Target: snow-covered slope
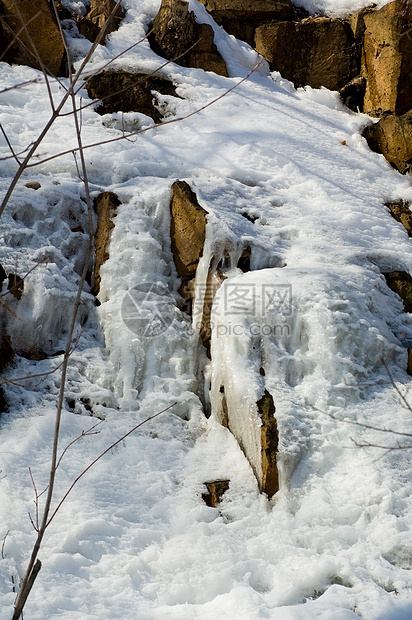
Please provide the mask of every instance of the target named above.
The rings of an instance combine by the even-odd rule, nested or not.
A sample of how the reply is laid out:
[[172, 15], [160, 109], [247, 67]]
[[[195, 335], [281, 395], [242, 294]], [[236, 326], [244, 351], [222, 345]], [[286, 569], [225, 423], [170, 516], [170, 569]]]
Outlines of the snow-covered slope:
[[[370, 119], [344, 109], [336, 93], [308, 88], [298, 90], [262, 64], [246, 81], [207, 109], [181, 122], [156, 128], [136, 137], [86, 150], [92, 192], [114, 191], [120, 200], [107, 261], [103, 267], [99, 308], [89, 293], [84, 294], [78, 345], [71, 358], [61, 437], [61, 448], [102, 419], [96, 433], [81, 439], [68, 450], [58, 470], [56, 504], [77, 475], [100, 453], [144, 418], [175, 402], [173, 409], [141, 427], [104, 457], [83, 477], [48, 528], [40, 555], [43, 565], [24, 612], [30, 620], [56, 619], [217, 620], [222, 618], [288, 620], [334, 619], [403, 620], [412, 617], [411, 568], [411, 468], [409, 451], [382, 452], [357, 448], [353, 442], [397, 443], [391, 436], [366, 430], [353, 422], [411, 432], [411, 414], [402, 404], [379, 357], [385, 356], [397, 385], [405, 391], [411, 378], [405, 373], [412, 326], [399, 298], [386, 285], [383, 273], [399, 269], [412, 273], [411, 241], [383, 204], [394, 199], [412, 200], [411, 181], [393, 170], [382, 156], [370, 152], [359, 131]], [[37, 362], [19, 358], [7, 377], [45, 373], [58, 366], [87, 241], [87, 220], [83, 189], [72, 154], [27, 170], [1, 220], [0, 264], [21, 276], [46, 257], [50, 257], [27, 277], [22, 300], [9, 302], [19, 318], [9, 318], [9, 332], [53, 356]], [[0, 539], [6, 536], [0, 560], [0, 619], [11, 618], [16, 586], [24, 571], [35, 535], [27, 513], [35, 513], [29, 466], [39, 491], [46, 487], [59, 377], [56, 373], [6, 387], [11, 410], [0, 419]], [[211, 254], [226, 261], [226, 280], [217, 296], [213, 312], [212, 364], [199, 349], [198, 331], [182, 310], [170, 245], [169, 189], [176, 179], [188, 181], [209, 214], [205, 250], [196, 276], [199, 289], [203, 287]], [[264, 382], [274, 399], [280, 434], [281, 489], [270, 502], [259, 493], [254, 475], [234, 437], [215, 418], [220, 383], [231, 384], [231, 397], [239, 409], [258, 388], [260, 362], [265, 372]], [[224, 93], [246, 75], [257, 62], [256, 52], [215, 26], [217, 44], [228, 65], [230, 78], [170, 64], [160, 72], [174, 81], [180, 98], [163, 97], [169, 119], [191, 113]], [[47, 91], [37, 71], [0, 64], [1, 87], [33, 79], [37, 81], [0, 95], [0, 118], [17, 152], [35, 139], [50, 114]], [[167, 329], [146, 339], [121, 318], [126, 292], [153, 283], [167, 291], [161, 304], [168, 317]], [[128, 0], [126, 19], [90, 63], [93, 70], [141, 38], [160, 6], [157, 0]], [[121, 136], [122, 118], [101, 117], [90, 106], [82, 112], [82, 142], [89, 144]], [[77, 146], [71, 116], [58, 119], [39, 150], [39, 159]], [[162, 63], [145, 41], [116, 61], [117, 67], [153, 71]], [[202, 499], [204, 481], [231, 479], [219, 509], [206, 507]], [[264, 304], [265, 291], [291, 290], [288, 313]], [[6, 190], [16, 166], [10, 158], [1, 162], [1, 191]], [[250, 272], [243, 274], [236, 264], [245, 247], [251, 247]], [[246, 306], [226, 305], [230, 291], [246, 291]], [[358, 10], [365, 2], [333, 2], [338, 11]], [[128, 113], [127, 126], [151, 124], [145, 116]], [[79, 37], [70, 43], [80, 58], [90, 44]], [[199, 20], [211, 22], [202, 5], [190, 0]], [[331, 3], [304, 1], [307, 9], [331, 10]], [[202, 407], [211, 398], [212, 416], [206, 420]], [[39, 181], [39, 191], [24, 187], [28, 181]], [[62, 87], [54, 83], [53, 96], [61, 97]]]

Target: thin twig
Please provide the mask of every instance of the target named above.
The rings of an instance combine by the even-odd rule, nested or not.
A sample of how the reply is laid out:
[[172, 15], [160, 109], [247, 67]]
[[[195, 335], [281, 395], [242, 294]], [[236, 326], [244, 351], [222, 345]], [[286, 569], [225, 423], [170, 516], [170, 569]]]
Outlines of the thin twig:
[[82, 433], [70, 442], [64, 449], [57, 462], [56, 466], [56, 470], [57, 470], [64, 456], [70, 447], [79, 440], [84, 437], [95, 435], [100, 433], [100, 431], [94, 431], [95, 428], [101, 424], [102, 424], [103, 420], [100, 420], [100, 421], [87, 430], [86, 431], [82, 431]]
[[5, 559], [4, 552], [5, 544], [7, 537], [10, 532], [8, 529], [4, 537], [3, 538], [2, 546], [1, 551], [1, 555], [2, 559]]
[[32, 483], [34, 489], [35, 495], [36, 518], [36, 524], [35, 529], [38, 533], [39, 527], [39, 521], [38, 502], [39, 496], [32, 472], [30, 466], [29, 468], [29, 472]]

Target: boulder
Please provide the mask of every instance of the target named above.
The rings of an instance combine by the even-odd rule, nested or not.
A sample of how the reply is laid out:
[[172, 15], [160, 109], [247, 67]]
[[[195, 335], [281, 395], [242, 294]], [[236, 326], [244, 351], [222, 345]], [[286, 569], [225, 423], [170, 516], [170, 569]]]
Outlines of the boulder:
[[184, 0], [163, 0], [160, 9], [152, 24], [151, 31], [148, 38], [153, 50], [163, 57], [186, 67], [202, 68], [207, 71], [211, 71], [224, 76], [228, 75], [225, 62], [218, 52], [214, 42], [214, 33], [212, 27], [206, 24], [197, 24], [194, 13], [189, 11], [189, 4]]
[[400, 296], [404, 303], [405, 312], [412, 313], [412, 278], [407, 272], [403, 271], [396, 271], [392, 272], [383, 274], [385, 276], [386, 282], [389, 288]]
[[412, 110], [401, 116], [390, 115], [380, 119], [378, 122], [367, 126], [363, 131], [363, 136], [367, 141], [370, 148], [375, 152], [382, 153], [392, 166], [399, 170], [403, 174], [412, 171]]
[[44, 69], [48, 74], [55, 76], [67, 74], [67, 60], [64, 45], [53, 9], [47, 0], [32, 0], [28, 2], [22, 2], [18, 0], [0, 0], [0, 19], [1, 23], [0, 42], [0, 58], [8, 62], [29, 66], [40, 70]]
[[182, 279], [187, 280], [195, 276], [197, 267], [200, 259], [203, 254], [203, 249], [206, 235], [207, 211], [200, 206], [195, 194], [186, 182], [177, 180], [172, 186], [172, 194], [170, 206], [171, 218], [171, 247], [176, 268], [178, 274]]
[[378, 11], [368, 12], [362, 17], [365, 25], [361, 73], [367, 79], [367, 84], [364, 102], [364, 112], [379, 117], [389, 113], [397, 115], [402, 115], [412, 109], [412, 38], [410, 34], [412, 26], [412, 0], [395, 0]]
[[277, 459], [279, 438], [276, 418], [275, 417], [275, 408], [271, 394], [265, 389], [263, 396], [258, 400], [257, 405], [258, 414], [261, 421], [261, 468], [262, 472], [261, 487], [262, 492], [266, 493], [271, 498], [279, 489], [279, 475], [277, 465]]
[[202, 498], [207, 505], [211, 507], [217, 507], [221, 500], [225, 492], [228, 490], [229, 486], [230, 480], [214, 480], [216, 481], [206, 482], [205, 483], [208, 492], [202, 494]]
[[274, 20], [294, 20], [296, 11], [290, 0], [199, 0], [204, 5], [215, 21], [225, 29], [228, 33], [233, 35], [237, 38], [245, 41], [252, 46], [254, 45], [254, 35], [257, 27], [267, 22]]
[[366, 87], [366, 79], [362, 76], [357, 76], [349, 82], [342, 88], [339, 91], [342, 101], [347, 107], [356, 112], [363, 110], [363, 103]]
[[309, 85], [316, 89], [324, 86], [332, 90], [338, 90], [342, 88], [357, 75], [356, 50], [351, 28], [344, 20], [321, 17], [304, 19], [300, 22], [279, 21], [262, 25], [257, 28], [255, 38], [256, 50], [269, 62], [271, 69], [278, 71], [286, 78], [293, 82], [296, 87]]
[[102, 72], [92, 77], [87, 84], [88, 95], [92, 98], [101, 100], [95, 110], [100, 114], [110, 114], [116, 112], [139, 112], [151, 117], [158, 123], [163, 115], [155, 105], [155, 99], [152, 90], [162, 94], [176, 96], [175, 88], [169, 80], [157, 76], [134, 73], [130, 73], [123, 70]]
[[385, 205], [390, 211], [395, 220], [403, 224], [407, 232], [410, 237], [412, 236], [412, 213], [409, 208], [409, 203], [400, 200], [399, 202], [387, 203]]
[[115, 0], [91, 0], [89, 11], [85, 16], [77, 20], [78, 29], [80, 33], [92, 42], [96, 39], [102, 27], [109, 21], [106, 27], [103, 42], [108, 34], [117, 30], [125, 14], [125, 11], [120, 4], [112, 15], [112, 13], [116, 5]]
[[94, 199], [94, 209], [97, 215], [97, 225], [95, 237], [95, 252], [94, 275], [94, 280], [92, 289], [92, 293], [97, 295], [100, 289], [100, 284], [101, 280], [100, 271], [101, 267], [109, 257], [108, 246], [111, 231], [114, 227], [113, 219], [116, 215], [117, 207], [121, 204], [119, 199], [115, 193], [111, 192], [103, 192]]

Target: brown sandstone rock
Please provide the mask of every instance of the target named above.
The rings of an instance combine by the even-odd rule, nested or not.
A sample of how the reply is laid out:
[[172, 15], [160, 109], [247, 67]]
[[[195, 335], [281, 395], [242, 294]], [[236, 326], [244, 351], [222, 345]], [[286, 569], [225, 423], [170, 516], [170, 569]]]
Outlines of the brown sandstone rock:
[[152, 90], [162, 94], [176, 96], [175, 88], [170, 81], [161, 77], [121, 71], [106, 71], [93, 76], [87, 84], [89, 97], [102, 100], [96, 110], [101, 115], [120, 111], [125, 112], [133, 111], [142, 113], [152, 117], [157, 123], [163, 116], [154, 104], [155, 99]]
[[119, 199], [115, 193], [111, 192], [104, 192], [95, 198], [94, 203], [94, 209], [97, 215], [97, 225], [95, 239], [95, 253], [94, 276], [94, 283], [92, 289], [92, 293], [97, 295], [100, 289], [100, 281], [101, 283], [100, 271], [101, 267], [109, 257], [107, 249], [110, 236], [110, 232], [114, 227], [113, 219], [116, 214], [117, 207], [121, 204]]
[[295, 10], [290, 0], [200, 0], [218, 24], [223, 26], [227, 32], [248, 43], [252, 46], [254, 45], [254, 34], [257, 27], [272, 20], [293, 20], [295, 16]]
[[376, 116], [382, 116], [388, 113], [402, 115], [412, 109], [412, 38], [410, 34], [412, 26], [412, 0], [395, 0], [378, 11], [369, 12], [363, 16], [365, 27], [361, 74], [366, 78], [367, 82], [364, 104], [364, 112]]
[[214, 43], [214, 33], [212, 27], [206, 24], [197, 24], [194, 13], [188, 11], [189, 5], [185, 0], [162, 0], [161, 8], [152, 24], [153, 33], [148, 36], [152, 49], [158, 54], [183, 66], [199, 68], [226, 76], [228, 75], [226, 65], [219, 53]]
[[24, 2], [17, 0], [0, 0], [0, 18], [3, 35], [0, 40], [0, 58], [9, 62], [25, 65], [41, 70], [43, 66], [50, 75], [59, 75], [66, 74], [66, 54], [57, 22], [52, 8], [47, 0], [30, 0], [30, 2]]
[[216, 507], [221, 501], [223, 494], [228, 490], [229, 486], [230, 480], [214, 480], [216, 481], [206, 482], [205, 483], [208, 493], [202, 494], [202, 498], [208, 506], [212, 507]]
[[412, 312], [412, 278], [407, 272], [401, 271], [396, 271], [384, 274], [387, 284], [389, 288], [400, 296], [404, 303], [405, 311], [409, 313]]
[[193, 278], [195, 274], [200, 259], [203, 254], [203, 249], [206, 233], [206, 219], [207, 211], [200, 206], [194, 193], [188, 184], [184, 181], [176, 181], [172, 186], [172, 195], [170, 207], [171, 213], [171, 247], [176, 268], [179, 276], [184, 279]]
[[101, 28], [109, 21], [106, 27], [103, 42], [107, 35], [119, 28], [120, 23], [124, 17], [125, 13], [124, 9], [120, 5], [112, 15], [112, 12], [116, 5], [115, 0], [91, 0], [90, 9], [86, 15], [78, 20], [76, 19], [79, 32], [88, 39], [93, 42], [99, 34]]
[[332, 90], [339, 90], [357, 75], [356, 52], [351, 29], [348, 23], [342, 20], [322, 17], [306, 19], [300, 22], [291, 22], [283, 21], [266, 24], [257, 28], [255, 37], [256, 49], [269, 63], [272, 70], [277, 70], [286, 78], [292, 81], [296, 87], [309, 85], [316, 89], [324, 86]]
[[279, 438], [278, 434], [277, 423], [275, 416], [275, 408], [271, 394], [265, 389], [264, 394], [257, 403], [258, 413], [262, 422], [261, 431], [261, 445], [262, 473], [261, 490], [268, 495], [270, 499], [279, 489], [279, 477], [277, 465], [277, 458]]
[[367, 141], [370, 148], [375, 152], [382, 153], [391, 164], [402, 173], [410, 172], [412, 168], [412, 110], [401, 116], [391, 115], [381, 119], [376, 123], [367, 126], [363, 132], [363, 136]]
[[386, 203], [385, 206], [389, 208], [392, 215], [398, 222], [402, 223], [406, 230], [408, 234], [408, 236], [412, 236], [412, 213], [409, 208], [409, 204], [401, 200], [398, 202], [390, 203]]

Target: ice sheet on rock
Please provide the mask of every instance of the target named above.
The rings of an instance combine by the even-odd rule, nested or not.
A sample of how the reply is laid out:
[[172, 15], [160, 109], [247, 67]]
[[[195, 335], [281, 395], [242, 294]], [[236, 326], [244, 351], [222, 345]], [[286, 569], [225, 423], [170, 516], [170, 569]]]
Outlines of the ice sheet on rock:
[[100, 296], [102, 303], [99, 310], [106, 339], [106, 345], [116, 374], [115, 389], [125, 408], [145, 407], [144, 402], [148, 398], [148, 406], [152, 407], [154, 397], [170, 404], [174, 399], [180, 403], [175, 412], [187, 417], [194, 397], [188, 392], [196, 390], [193, 333], [189, 318], [179, 307], [183, 302], [177, 292], [180, 285], [176, 273], [170, 247], [170, 182], [151, 178], [137, 183], [134, 196], [126, 189], [117, 193], [122, 203], [118, 210], [110, 243], [110, 257], [101, 270], [102, 280]]

